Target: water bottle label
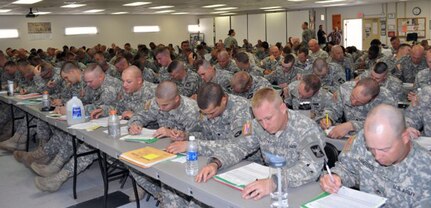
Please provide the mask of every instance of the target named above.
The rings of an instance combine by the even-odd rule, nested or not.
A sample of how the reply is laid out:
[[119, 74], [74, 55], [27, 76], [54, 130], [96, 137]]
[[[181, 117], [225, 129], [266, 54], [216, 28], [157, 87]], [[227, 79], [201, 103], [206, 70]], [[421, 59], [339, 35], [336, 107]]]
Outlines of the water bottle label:
[[82, 117], [81, 108], [78, 106], [74, 107], [72, 109], [72, 119], [81, 119]]
[[187, 161], [196, 161], [198, 158], [198, 153], [194, 151], [189, 151], [191, 152], [187, 152]]

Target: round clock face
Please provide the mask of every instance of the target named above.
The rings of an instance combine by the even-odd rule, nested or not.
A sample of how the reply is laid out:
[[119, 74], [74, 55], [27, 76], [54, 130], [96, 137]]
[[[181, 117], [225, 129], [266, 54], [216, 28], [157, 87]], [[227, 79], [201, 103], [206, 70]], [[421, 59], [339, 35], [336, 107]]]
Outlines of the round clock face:
[[421, 9], [419, 7], [415, 7], [412, 9], [412, 13], [417, 16], [418, 15], [421, 13]]

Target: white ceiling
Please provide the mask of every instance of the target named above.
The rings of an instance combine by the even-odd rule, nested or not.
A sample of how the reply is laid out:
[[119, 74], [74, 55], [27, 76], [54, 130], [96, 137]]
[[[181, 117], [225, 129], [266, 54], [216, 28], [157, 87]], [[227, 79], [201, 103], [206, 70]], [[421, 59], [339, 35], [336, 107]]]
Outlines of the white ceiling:
[[[191, 15], [221, 15], [219, 14], [210, 14], [216, 10], [208, 8], [202, 8], [202, 6], [216, 4], [226, 4], [226, 7], [239, 7], [228, 12], [238, 14], [251, 13], [255, 13], [264, 12], [259, 8], [274, 6], [279, 6], [284, 10], [293, 10], [315, 8], [341, 6], [348, 6], [366, 4], [373, 4], [389, 2], [410, 1], [415, 1], [413, 0], [339, 0], [339, 2], [321, 4], [315, 3], [323, 0], [305, 0], [301, 2], [293, 2], [294, 0], [215, 0], [78, 0], [74, 1], [46, 0], [30, 5], [23, 5], [11, 4], [16, 0], [0, 0], [0, 10], [5, 9], [11, 9], [11, 11], [6, 13], [0, 13], [0, 15], [22, 15], [27, 14], [30, 7], [34, 7], [34, 12], [38, 11], [43, 12], [51, 12], [51, 15], [82, 14], [89, 14], [83, 11], [94, 9], [104, 9], [104, 11], [96, 14], [111, 14], [115, 12], [128, 12], [128, 14], [154, 14], [157, 10], [149, 9], [149, 7], [165, 5], [175, 6], [166, 10], [175, 10], [175, 12], [186, 12]], [[134, 7], [126, 7], [121, 5], [134, 2], [136, 1], [145, 1], [152, 2], [151, 4]], [[74, 2], [77, 4], [86, 4], [86, 6], [72, 9], [64, 8], [59, 7]]]

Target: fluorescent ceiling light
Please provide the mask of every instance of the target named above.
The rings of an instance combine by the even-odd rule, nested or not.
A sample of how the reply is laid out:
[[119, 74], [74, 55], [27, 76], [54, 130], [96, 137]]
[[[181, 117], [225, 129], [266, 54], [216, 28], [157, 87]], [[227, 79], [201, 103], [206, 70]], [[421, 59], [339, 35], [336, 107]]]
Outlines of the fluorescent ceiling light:
[[269, 7], [263, 7], [259, 9], [265, 10], [278, 9], [282, 8], [280, 7], [282, 6], [273, 6]]
[[154, 12], [156, 14], [170, 13], [175, 12], [175, 10], [163, 10]]
[[13, 4], [33, 4], [41, 1], [43, 0], [19, 0], [17, 1], [11, 3]]
[[117, 15], [126, 14], [129, 12], [115, 12], [113, 13], [110, 14]]
[[171, 14], [175, 15], [180, 15], [189, 14], [189, 12], [176, 12]]
[[67, 27], [69, 28], [65, 28], [65, 35], [76, 35], [93, 34], [97, 34], [97, 31], [98, 33], [97, 27]]
[[0, 9], [0, 13], [6, 13], [11, 11], [11, 9]]
[[86, 4], [69, 4], [61, 6], [63, 8], [76, 8], [86, 6]]
[[286, 9], [279, 8], [277, 9], [268, 9], [263, 11], [270, 12], [279, 11], [283, 11]]
[[123, 6], [140, 6], [150, 4], [153, 2], [135, 2], [131, 3], [123, 4]]
[[155, 32], [160, 32], [160, 27], [158, 26], [134, 26], [133, 28], [133, 32], [138, 33]]
[[293, 2], [303, 2], [307, 0], [288, 0], [286, 1]]
[[13, 38], [18, 38], [19, 36], [18, 30], [16, 29], [0, 29], [0, 39]]
[[336, 7], [337, 6], [345, 6], [349, 4], [345, 3], [342, 3], [340, 4], [336, 4], [324, 5], [327, 6], [332, 7], [332, 6]]
[[38, 15], [42, 15], [49, 14], [52, 12], [36, 12], [33, 14]]
[[91, 9], [93, 10], [87, 10], [83, 12], [85, 13], [96, 13], [106, 11], [103, 9]]
[[238, 7], [225, 7], [221, 8], [217, 8], [214, 10], [231, 10], [238, 9]]
[[191, 34], [192, 33], [200, 32], [200, 28], [199, 25], [188, 25], [188, 30]]
[[175, 6], [168, 5], [165, 5], [161, 6], [149, 7], [149, 9], [163, 9], [172, 8]]
[[222, 15], [235, 15], [237, 13], [222, 13], [224, 14], [219, 14]]
[[315, 3], [321, 4], [328, 3], [342, 2], [346, 0], [325, 0], [323, 1], [316, 1]]
[[226, 4], [212, 4], [214, 5], [210, 5], [202, 6], [202, 8], [213, 8], [226, 6]]
[[220, 14], [228, 12], [229, 11], [218, 11], [214, 12], [211, 12], [211, 14]]

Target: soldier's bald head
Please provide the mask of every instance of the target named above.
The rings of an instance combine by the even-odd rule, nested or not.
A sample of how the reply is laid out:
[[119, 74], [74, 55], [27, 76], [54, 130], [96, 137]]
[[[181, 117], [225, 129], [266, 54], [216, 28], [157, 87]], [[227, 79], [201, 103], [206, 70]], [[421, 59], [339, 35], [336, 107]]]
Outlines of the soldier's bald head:
[[412, 48], [411, 53], [413, 54], [418, 53], [423, 54], [424, 52], [424, 48], [423, 46], [418, 44], [419, 45], [414, 45]]
[[177, 96], [179, 95], [178, 89], [176, 84], [174, 82], [170, 81], [163, 81], [157, 86], [156, 91], [156, 97], [160, 99], [164, 99], [169, 100], [173, 99]]
[[364, 124], [364, 128], [367, 133], [369, 132], [375, 134], [392, 134], [395, 138], [401, 139], [401, 134], [406, 130], [405, 118], [401, 110], [390, 105], [386, 104], [380, 104], [369, 112], [366, 119]]
[[137, 67], [133, 65], [132, 65], [128, 67], [121, 73], [124, 74], [129, 74], [134, 77], [142, 79], [142, 71]]

